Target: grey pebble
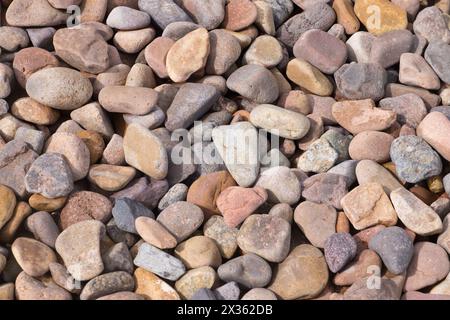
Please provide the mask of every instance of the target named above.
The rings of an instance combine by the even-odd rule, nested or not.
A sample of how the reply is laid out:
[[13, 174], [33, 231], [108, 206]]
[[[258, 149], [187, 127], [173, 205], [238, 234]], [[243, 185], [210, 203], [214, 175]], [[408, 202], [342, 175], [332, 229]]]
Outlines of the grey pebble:
[[348, 233], [335, 233], [326, 240], [324, 250], [325, 258], [330, 270], [334, 273], [338, 272], [348, 264], [356, 256], [357, 250], [357, 244], [353, 237]]
[[135, 221], [138, 217], [143, 216], [148, 217], [154, 219], [155, 217], [152, 211], [146, 207], [142, 204], [138, 202], [128, 198], [117, 199], [112, 210], [112, 214], [117, 225], [121, 230], [132, 233], [137, 234], [135, 226]]

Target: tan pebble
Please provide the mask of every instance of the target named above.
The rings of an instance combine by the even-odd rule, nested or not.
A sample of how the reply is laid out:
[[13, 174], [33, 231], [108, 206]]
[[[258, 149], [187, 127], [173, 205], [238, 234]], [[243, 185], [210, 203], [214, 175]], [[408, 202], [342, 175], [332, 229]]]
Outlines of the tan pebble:
[[349, 146], [349, 154], [352, 160], [363, 160], [365, 159], [372, 160], [379, 163], [384, 163], [390, 159], [390, 149], [391, 145], [395, 138], [388, 134], [383, 132], [373, 131], [365, 131], [356, 135], [352, 140]]
[[167, 283], [151, 272], [141, 268], [137, 268], [134, 273], [135, 287], [135, 293], [141, 295], [147, 300], [180, 300], [179, 294]]
[[286, 73], [288, 78], [296, 84], [314, 94], [321, 96], [328, 96], [332, 94], [334, 88], [332, 84], [325, 75], [316, 68], [307, 62], [301, 59], [296, 58], [290, 61], [288, 64]]
[[360, 28], [360, 22], [356, 16], [353, 8], [353, 4], [351, 0], [335, 0], [333, 3], [333, 8], [336, 12], [337, 18], [338, 23], [344, 27], [346, 33], [350, 35], [356, 33]]
[[255, 5], [251, 1], [247, 0], [230, 0], [226, 6], [225, 11], [225, 17], [223, 23], [224, 27], [229, 30], [236, 31], [241, 30], [249, 26], [256, 21], [257, 17], [257, 9]]
[[118, 166], [103, 164], [98, 165], [93, 165], [89, 172], [89, 181], [105, 191], [109, 191], [114, 192], [122, 189], [133, 179], [136, 174], [136, 170], [131, 167]]
[[19, 202], [16, 206], [13, 213], [12, 217], [5, 226], [1, 228], [0, 235], [0, 242], [5, 243], [12, 243], [17, 231], [20, 227], [22, 223], [32, 212], [31, 207], [25, 202]]
[[350, 231], [350, 223], [347, 217], [344, 212], [339, 212], [337, 217], [336, 228], [336, 232], [339, 233], [349, 233]]
[[0, 229], [2, 229], [5, 224], [10, 220], [14, 213], [14, 210], [16, 206], [16, 198], [14, 192], [9, 188], [3, 185], [0, 185]]
[[218, 277], [216, 272], [212, 267], [206, 266], [190, 270], [179, 279], [175, 282], [175, 287], [177, 291], [183, 299], [190, 299], [197, 290], [204, 288], [211, 289], [218, 282]]
[[162, 250], [175, 248], [177, 245], [177, 241], [173, 235], [161, 224], [157, 221], [153, 219], [146, 217], [138, 217], [135, 222], [136, 229], [138, 233], [142, 238], [146, 242]]
[[34, 209], [37, 211], [41, 211], [52, 212], [61, 209], [64, 205], [67, 199], [67, 197], [62, 197], [54, 199], [47, 198], [39, 194], [33, 194], [29, 199], [29, 205]]
[[127, 77], [125, 85], [127, 86], [152, 88], [156, 87], [156, 83], [152, 69], [148, 66], [144, 64], [140, 63], [135, 63], [131, 69]]
[[100, 159], [105, 148], [105, 144], [101, 134], [100, 134], [94, 131], [84, 130], [77, 133], [77, 136], [82, 139], [82, 140], [86, 145], [89, 150], [90, 156], [90, 163], [93, 164], [97, 162]]

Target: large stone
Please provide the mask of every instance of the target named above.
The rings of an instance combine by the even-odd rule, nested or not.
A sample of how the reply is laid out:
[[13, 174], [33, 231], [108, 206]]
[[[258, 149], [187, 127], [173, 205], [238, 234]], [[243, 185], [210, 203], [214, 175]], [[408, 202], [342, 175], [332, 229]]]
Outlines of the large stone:
[[29, 275], [33, 277], [38, 277], [43, 275], [49, 271], [49, 264], [56, 261], [56, 256], [52, 249], [40, 242], [30, 238], [20, 237], [15, 240], [12, 245], [11, 249], [15, 259], [22, 269]]
[[140, 10], [146, 12], [151, 16], [153, 20], [160, 28], [164, 30], [170, 23], [180, 21], [192, 21], [190, 17], [172, 0], [139, 0], [138, 5]]
[[25, 27], [36, 27], [57, 26], [66, 22], [68, 15], [52, 7], [47, 0], [14, 0], [9, 5], [6, 12], [6, 20], [10, 26]]
[[265, 170], [260, 176], [256, 183], [256, 186], [264, 188], [268, 193], [268, 202], [276, 204], [277, 203], [286, 203], [291, 205], [295, 204], [300, 200], [301, 192], [301, 186], [299, 181], [293, 170], [289, 168], [280, 166], [281, 167], [275, 167]]
[[178, 300], [180, 299], [179, 295], [173, 287], [172, 287], [153, 273], [142, 268], [137, 268], [134, 273], [134, 278], [136, 287], [135, 289], [135, 293], [140, 295], [149, 300]]
[[385, 193], [389, 196], [392, 191], [402, 187], [402, 184], [386, 169], [382, 166], [375, 162], [371, 160], [362, 160], [357, 164], [356, 169], [356, 175], [359, 185], [371, 183], [376, 183], [380, 184], [383, 188]]
[[450, 84], [450, 72], [447, 67], [450, 63], [450, 44], [442, 42], [437, 41], [435, 42], [431, 42], [427, 48], [425, 52], [425, 60], [429, 63], [441, 80], [445, 83]]
[[156, 107], [158, 99], [158, 93], [154, 90], [150, 88], [125, 86], [107, 86], [100, 91], [98, 99], [102, 107], [109, 112], [118, 113], [123, 113], [135, 115], [145, 115], [154, 110]]

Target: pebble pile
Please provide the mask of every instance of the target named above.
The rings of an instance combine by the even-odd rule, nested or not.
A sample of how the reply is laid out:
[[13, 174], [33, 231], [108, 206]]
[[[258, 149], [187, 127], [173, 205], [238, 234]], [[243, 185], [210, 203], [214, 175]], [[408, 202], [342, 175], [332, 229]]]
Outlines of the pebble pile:
[[3, 0], [0, 33], [0, 300], [180, 300], [292, 300], [301, 299], [346, 300], [450, 299], [450, 0], [44, 0]]

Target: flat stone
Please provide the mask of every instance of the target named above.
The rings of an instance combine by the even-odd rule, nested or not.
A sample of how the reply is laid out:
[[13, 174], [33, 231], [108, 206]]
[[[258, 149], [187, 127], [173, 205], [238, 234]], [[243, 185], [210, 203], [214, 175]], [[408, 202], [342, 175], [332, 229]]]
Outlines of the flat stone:
[[295, 222], [308, 239], [315, 247], [322, 248], [324, 247], [326, 239], [336, 232], [336, 223], [337, 215], [336, 211], [332, 206], [324, 204], [318, 204], [308, 201], [304, 201], [295, 209], [294, 218]]
[[326, 139], [318, 139], [310, 145], [306, 151], [299, 157], [297, 167], [305, 172], [323, 173], [327, 171], [332, 168], [337, 161], [339, 156], [338, 152], [334, 149]]
[[183, 9], [187, 11], [195, 22], [200, 25], [209, 30], [217, 28], [223, 20], [225, 15], [225, 10], [224, 3], [220, 0], [210, 0], [206, 1], [192, 0], [182, 0], [181, 3]]
[[384, 163], [390, 160], [390, 153], [391, 145], [395, 138], [388, 134], [383, 132], [373, 131], [364, 131], [357, 134], [352, 140], [349, 147], [349, 153], [350, 157], [354, 160], [362, 160], [366, 159], [374, 161], [380, 163]]
[[145, 59], [148, 64], [157, 75], [158, 77], [163, 78], [167, 78], [168, 76], [166, 65], [166, 57], [168, 52], [175, 42], [168, 37], [158, 37], [151, 42], [145, 49]]
[[51, 212], [61, 209], [64, 205], [67, 199], [67, 197], [63, 197], [54, 199], [50, 199], [38, 194], [34, 194], [28, 199], [29, 203], [32, 208], [38, 211], [42, 211]]
[[175, 248], [177, 245], [177, 241], [173, 235], [159, 222], [149, 217], [142, 216], [135, 219], [135, 225], [137, 232], [142, 238], [146, 242], [162, 250]]
[[36, 47], [47, 49], [51, 47], [52, 43], [53, 36], [56, 31], [56, 29], [52, 27], [44, 27], [42, 28], [30, 28], [26, 29], [28, 35], [33, 46]]
[[256, 186], [266, 189], [268, 196], [268, 202], [276, 204], [277, 203], [286, 203], [291, 205], [295, 204], [300, 200], [301, 192], [301, 186], [297, 177], [293, 171], [286, 167], [275, 167], [264, 171], [260, 176], [256, 183]]
[[450, 131], [450, 120], [443, 114], [439, 112], [431, 112], [425, 117], [417, 128], [416, 132], [419, 137], [421, 137], [438, 152], [441, 156], [447, 160], [450, 160], [450, 150], [447, 138]]
[[333, 115], [338, 123], [353, 134], [357, 134], [361, 132], [370, 130], [375, 131], [381, 131], [390, 127], [395, 121], [397, 116], [395, 112], [387, 110], [382, 110], [376, 107], [373, 100], [368, 99], [366, 100], [344, 101], [335, 103], [333, 106]]
[[385, 93], [386, 97], [395, 97], [410, 93], [413, 93], [419, 96], [424, 102], [427, 108], [430, 109], [436, 107], [440, 102], [440, 98], [438, 95], [434, 94], [427, 90], [420, 88], [408, 86], [396, 83], [388, 83], [385, 89]]
[[383, 189], [382, 185], [375, 182], [369, 182], [361, 183], [360, 181], [360, 185], [348, 193], [341, 201], [342, 206], [346, 215], [355, 229], [362, 230], [375, 225], [380, 224], [391, 226], [397, 224], [397, 215], [388, 197]]
[[413, 194], [404, 188], [399, 188], [391, 193], [391, 200], [399, 218], [406, 227], [416, 233], [416, 234], [425, 236], [428, 235], [438, 234], [443, 230], [443, 225], [440, 217], [428, 206]]
[[329, 276], [328, 269], [324, 256], [320, 250], [311, 245], [305, 244], [294, 248], [287, 258], [283, 262], [279, 264], [277, 272], [275, 274], [271, 284], [268, 288], [284, 300], [305, 299], [313, 298], [319, 295], [327, 285]]
[[277, 38], [287, 46], [291, 48], [295, 45], [295, 43], [304, 32], [313, 29], [319, 29], [325, 31], [329, 29], [334, 24], [336, 17], [336, 15], [333, 9], [325, 3], [319, 2], [308, 7], [308, 9], [301, 13], [293, 16], [282, 25], [281, 25], [277, 31]]
[[168, 170], [168, 163], [167, 152], [159, 138], [149, 130], [137, 124], [132, 124], [127, 127], [123, 143], [125, 158], [126, 162], [133, 167], [143, 172], [154, 179], [163, 179], [167, 176]]
[[57, 26], [65, 23], [68, 17], [66, 14], [54, 8], [46, 0], [18, 0], [12, 2], [8, 7], [6, 13], [6, 20], [9, 25], [19, 27], [36, 27]]
[[60, 233], [59, 229], [55, 222], [53, 218], [49, 213], [44, 211], [40, 211], [33, 214], [26, 219], [26, 225], [27, 229], [33, 233], [35, 239], [43, 243], [52, 248], [55, 248], [55, 243], [57, 238]]
[[412, 49], [414, 41], [414, 36], [410, 31], [406, 30], [393, 30], [385, 33], [377, 37], [372, 43], [370, 55], [370, 62], [379, 64], [386, 69], [398, 63], [399, 63], [402, 54], [410, 52]]
[[238, 229], [229, 227], [225, 222], [223, 217], [214, 215], [204, 224], [203, 230], [203, 234], [208, 237], [214, 240], [223, 258], [229, 259], [233, 257], [238, 247], [237, 243], [237, 239]]
[[49, 264], [56, 261], [56, 256], [52, 249], [40, 242], [33, 239], [21, 237], [15, 240], [12, 245], [11, 249], [15, 259], [22, 269], [29, 275], [33, 277], [38, 277], [43, 275], [49, 271]]
[[330, 129], [324, 133], [320, 138], [328, 141], [332, 148], [338, 153], [338, 157], [337, 162], [345, 161], [349, 159], [349, 146], [353, 137], [352, 136], [334, 129]]
[[140, 87], [120, 86], [109, 86], [102, 89], [99, 94], [99, 102], [103, 108], [110, 112], [117, 113], [124, 113], [136, 115], [143, 115], [147, 114], [155, 108], [158, 98], [158, 94], [154, 89]]
[[166, 193], [169, 187], [167, 180], [151, 180], [145, 177], [142, 177], [132, 182], [128, 188], [122, 190], [111, 195], [111, 199], [118, 200], [116, 199], [127, 198], [141, 202], [143, 204], [150, 209], [156, 208], [159, 201]]
[[106, 24], [112, 28], [120, 30], [130, 30], [141, 29], [149, 26], [151, 19], [149, 15], [145, 12], [141, 11], [125, 6], [118, 6], [111, 10], [106, 20]]
[[44, 146], [45, 140], [45, 133], [41, 131], [37, 130], [30, 129], [26, 127], [19, 127], [16, 131], [14, 138], [14, 140], [16, 140], [24, 142], [28, 144], [33, 150], [34, 151], [39, 154], [42, 153], [42, 150]]
[[216, 284], [218, 279], [217, 274], [214, 269], [208, 266], [190, 270], [184, 275], [175, 283], [175, 287], [177, 291], [183, 299], [191, 299], [194, 294], [200, 289], [211, 289]]
[[101, 162], [113, 165], [121, 165], [125, 164], [125, 157], [123, 149], [123, 137], [120, 136], [116, 134], [113, 134], [110, 140], [103, 151]]
[[103, 190], [112, 192], [120, 190], [124, 188], [134, 177], [136, 173], [135, 169], [131, 167], [122, 166], [118, 166], [103, 164], [91, 166], [88, 177], [89, 181], [97, 186]]
[[379, 64], [371, 63], [353, 63], [349, 64], [344, 64], [334, 75], [337, 90], [340, 96], [349, 100], [357, 100], [372, 99], [377, 101], [384, 97], [385, 93], [385, 86], [387, 83], [387, 73]]
[[416, 183], [440, 174], [442, 170], [442, 162], [440, 157], [422, 138], [415, 136], [404, 136], [398, 138], [393, 141], [390, 152], [391, 158], [395, 165], [397, 174], [400, 178], [410, 183]]
[[305, 60], [326, 74], [332, 74], [338, 70], [347, 60], [347, 49], [344, 43], [340, 40], [324, 31], [315, 29], [303, 33], [293, 48], [295, 57]]
[[174, 42], [177, 41], [189, 33], [198, 29], [202, 27], [201, 26], [197, 24], [190, 21], [177, 21], [170, 23], [164, 30], [161, 37], [165, 37], [170, 39], [174, 41]]
[[272, 105], [266, 104], [258, 106], [251, 111], [250, 116], [250, 122], [255, 126], [266, 130], [271, 133], [287, 139], [297, 140], [303, 138], [308, 132], [310, 128], [310, 121], [302, 114]]
[[191, 75], [205, 67], [210, 50], [210, 44], [208, 32], [205, 28], [200, 28], [189, 33], [175, 43], [168, 51], [166, 59], [166, 66], [168, 74], [171, 80], [175, 82], [185, 82]]
[[358, 31], [351, 36], [346, 42], [348, 53], [349, 60], [354, 62], [363, 63], [370, 63], [370, 57], [372, 45], [376, 38], [373, 34], [363, 31]]
[[403, 53], [400, 58], [399, 81], [406, 85], [417, 86], [422, 88], [431, 90], [435, 90], [439, 89], [440, 85], [440, 80], [434, 71], [422, 56], [418, 54], [410, 53]]
[[60, 67], [52, 68], [43, 69], [32, 74], [29, 78], [26, 84], [26, 90], [29, 96], [41, 104], [60, 110], [73, 110], [80, 107], [89, 101], [93, 93], [93, 89], [89, 80], [85, 78], [76, 70]]
[[450, 84], [450, 73], [446, 67], [450, 62], [450, 44], [445, 43], [436, 41], [437, 42], [431, 42], [427, 48], [424, 55], [426, 60], [434, 70], [441, 80], [445, 83]]
[[265, 287], [270, 281], [272, 277], [272, 271], [269, 264], [259, 256], [252, 253], [248, 253], [228, 261], [218, 268], [218, 274], [221, 280], [226, 282], [233, 281], [247, 288], [256, 288]]
[[139, 267], [134, 271], [135, 287], [135, 293], [143, 297], [147, 300], [180, 300], [179, 294], [176, 291], [176, 290], [167, 283], [151, 272]]
[[308, 62], [299, 58], [291, 60], [288, 64], [286, 74], [289, 79], [293, 82], [309, 92], [321, 96], [330, 96], [334, 89], [333, 85], [327, 77], [317, 68]]
[[379, 103], [380, 108], [384, 110], [389, 110], [394, 111], [397, 115], [397, 122], [402, 125], [407, 125], [413, 128], [416, 128], [427, 114], [427, 108], [424, 102], [418, 95], [412, 93], [409, 93], [395, 97], [382, 99]]
[[154, 22], [162, 29], [164, 30], [170, 23], [178, 21], [192, 21], [190, 17], [172, 0], [142, 0], [138, 2], [139, 10], [143, 11], [149, 14]]
[[171, 131], [175, 131], [177, 129], [188, 129], [195, 121], [200, 119], [205, 113], [207, 113], [220, 97], [219, 91], [211, 85], [194, 83], [188, 83], [181, 86], [167, 111], [167, 120], [165, 124], [166, 128]]
[[225, 284], [214, 290], [214, 293], [218, 300], [234, 301], [239, 300], [240, 294], [240, 289], [237, 283], [235, 282], [229, 282]]
[[14, 102], [11, 107], [11, 113], [17, 118], [34, 124], [41, 125], [51, 125], [55, 123], [58, 119], [60, 114], [55, 110], [41, 104], [35, 101], [30, 98], [22, 98]]
[[54, 133], [47, 142], [46, 153], [58, 153], [64, 156], [72, 172], [73, 180], [76, 181], [80, 180], [87, 176], [90, 164], [90, 152], [86, 145], [80, 138], [73, 134], [67, 133]]
[[288, 254], [290, 246], [291, 228], [290, 224], [282, 218], [266, 215], [252, 215], [245, 220], [239, 231], [237, 238], [237, 242], [239, 246], [243, 251], [257, 254], [271, 262], [280, 262], [284, 260]]
[[187, 196], [188, 191], [188, 187], [185, 184], [179, 183], [171, 187], [161, 200], [159, 201], [158, 208], [161, 211], [165, 209], [169, 206], [179, 201], [185, 201]]
[[414, 252], [413, 242], [404, 229], [397, 227], [389, 227], [382, 230], [371, 239], [368, 247], [378, 253], [378, 254], [389, 271], [395, 274], [402, 274], [408, 267]]
[[104, 267], [101, 256], [100, 249], [100, 239], [105, 235], [105, 227], [103, 223], [93, 220], [79, 222], [69, 227], [62, 232], [58, 237], [55, 244], [56, 251], [61, 256], [68, 271], [77, 281], [84, 281], [92, 279], [99, 275], [103, 272]]
[[114, 35], [113, 41], [114, 47], [122, 52], [129, 54], [137, 54], [147, 46], [155, 37], [156, 31], [152, 28], [144, 28], [144, 29], [125, 31], [119, 31]]
[[9, 142], [0, 149], [0, 184], [10, 188], [20, 197], [25, 197], [26, 193], [26, 189], [24, 184], [24, 180], [26, 173], [32, 164], [38, 157], [38, 156], [24, 141], [14, 140]]
[[[355, 34], [360, 28], [360, 22], [356, 16], [353, 7], [353, 3], [348, 0], [338, 0], [333, 2], [333, 8], [336, 13], [338, 23], [343, 26], [346, 33], [350, 35]], [[322, 2], [328, 2], [327, 0]]]
[[106, 252], [102, 254], [102, 258], [104, 263], [105, 271], [108, 272], [120, 271], [124, 271], [130, 274], [133, 273], [134, 268], [131, 255], [127, 245], [123, 241], [110, 247]]
[[[390, 1], [386, 0], [357, 0], [354, 9], [356, 15], [359, 19], [372, 34], [381, 35], [389, 31], [406, 29], [408, 24], [407, 13], [403, 8], [395, 5]], [[371, 15], [372, 6], [377, 6], [379, 17], [377, 23], [373, 23], [373, 15]]]
[[446, 277], [450, 269], [449, 259], [446, 251], [438, 245], [430, 242], [417, 242], [414, 247], [414, 254], [408, 269], [404, 289], [407, 291], [416, 291], [437, 283]]
[[126, 198], [117, 199], [114, 206], [112, 210], [112, 214], [118, 227], [124, 231], [137, 234], [137, 231], [135, 227], [135, 220], [139, 217], [143, 216], [145, 217], [154, 218], [153, 212], [137, 201]]
[[334, 273], [338, 272], [350, 262], [356, 256], [357, 250], [357, 246], [356, 242], [353, 238], [349, 233], [335, 233], [328, 237], [325, 243], [324, 248], [324, 253], [326, 261], [330, 270]]
[[356, 180], [356, 174], [355, 170], [358, 163], [358, 161], [354, 160], [347, 160], [331, 168], [328, 172], [333, 174], [340, 175], [344, 177], [348, 186], [349, 186], [353, 185]]
[[261, 104], [274, 102], [279, 97], [279, 88], [276, 79], [271, 72], [262, 66], [258, 65], [245, 65], [234, 71], [227, 79], [227, 88], [238, 93], [244, 97], [253, 101]]
[[83, 288], [80, 295], [80, 300], [93, 300], [106, 295], [112, 294], [117, 292], [133, 290], [135, 285], [133, 277], [128, 273], [121, 271], [113, 272], [100, 275], [89, 281]]
[[232, 228], [236, 227], [257, 210], [261, 205], [265, 203], [268, 197], [267, 192], [262, 188], [259, 187], [253, 188], [231, 187], [224, 190], [217, 199], [216, 203], [218, 208], [224, 217], [224, 220], [227, 225]]

